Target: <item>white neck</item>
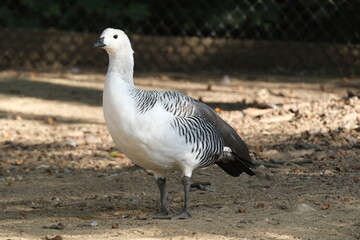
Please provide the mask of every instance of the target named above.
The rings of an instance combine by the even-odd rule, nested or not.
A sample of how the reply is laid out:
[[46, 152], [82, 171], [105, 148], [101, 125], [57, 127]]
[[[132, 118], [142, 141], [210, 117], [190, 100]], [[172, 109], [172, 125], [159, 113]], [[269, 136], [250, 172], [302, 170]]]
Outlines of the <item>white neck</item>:
[[134, 62], [132, 49], [131, 51], [121, 52], [112, 53], [108, 53], [109, 55], [109, 64], [107, 74], [107, 78], [111, 79], [111, 76], [115, 75], [119, 76], [122, 80], [129, 84], [133, 85], [133, 74]]

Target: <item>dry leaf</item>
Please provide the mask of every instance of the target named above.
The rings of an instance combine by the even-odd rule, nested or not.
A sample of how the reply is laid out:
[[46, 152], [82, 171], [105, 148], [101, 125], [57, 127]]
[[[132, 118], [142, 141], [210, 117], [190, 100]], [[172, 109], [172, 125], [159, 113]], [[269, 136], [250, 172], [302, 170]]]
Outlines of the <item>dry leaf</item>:
[[241, 213], [242, 213], [246, 212], [246, 208], [242, 207], [241, 207], [237, 210]]
[[222, 110], [219, 108], [215, 108], [214, 111], [218, 113], [220, 113]]
[[327, 185], [332, 186], [336, 186], [336, 182], [332, 181], [331, 181], [327, 183]]
[[265, 207], [265, 203], [261, 202], [256, 202], [255, 204], [255, 208], [264, 208]]
[[47, 124], [53, 124], [54, 123], [54, 119], [50, 117], [46, 119]]
[[34, 72], [30, 72], [29, 74], [31, 78], [32, 78], [36, 77], [36, 73]]
[[19, 215], [18, 215], [20, 219], [25, 219], [26, 215], [24, 212], [19, 212]]
[[61, 169], [65, 168], [68, 164], [68, 161], [64, 159], [63, 159], [58, 163], [58, 167]]
[[321, 84], [320, 86], [320, 90], [324, 92], [325, 92], [325, 86]]
[[123, 154], [116, 151], [112, 151], [114, 152], [110, 152], [109, 155], [109, 156], [114, 157], [122, 158], [123, 159], [127, 157]]
[[360, 177], [354, 177], [353, 180], [355, 183], [360, 183]]
[[22, 159], [16, 159], [13, 163], [13, 165], [18, 166], [22, 165], [24, 162], [24, 160]]
[[328, 203], [324, 203], [322, 206], [322, 210], [328, 210], [330, 208], [330, 204]]
[[50, 238], [46, 236], [44, 239], [45, 240], [63, 240], [63, 238], [59, 235], [56, 236], [52, 238]]
[[59, 223], [57, 224], [48, 226], [44, 226], [41, 228], [46, 229], [54, 229], [61, 230], [65, 228], [65, 225], [61, 223]]
[[10, 178], [8, 181], [8, 186], [11, 186], [15, 184], [15, 179], [14, 178]]
[[346, 152], [344, 150], [340, 150], [339, 152], [338, 150], [338, 154], [342, 156], [346, 155]]
[[326, 158], [327, 157], [327, 153], [324, 151], [320, 151], [318, 152], [314, 152], [312, 155], [312, 157], [316, 158], [318, 160], [322, 160]]
[[113, 224], [112, 225], [112, 229], [118, 229], [119, 228], [119, 224], [115, 223]]
[[236, 91], [240, 92], [244, 91], [244, 88], [242, 86], [238, 86], [236, 89]]
[[135, 219], [138, 220], [147, 220], [148, 218], [149, 217], [145, 214], [142, 214], [138, 216], [137, 215]]

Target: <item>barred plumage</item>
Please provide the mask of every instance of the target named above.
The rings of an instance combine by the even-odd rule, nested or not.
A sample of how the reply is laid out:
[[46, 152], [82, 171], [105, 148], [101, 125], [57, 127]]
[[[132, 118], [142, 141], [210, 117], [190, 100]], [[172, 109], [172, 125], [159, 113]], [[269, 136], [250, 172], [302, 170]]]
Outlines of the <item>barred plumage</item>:
[[195, 116], [183, 117], [178, 116], [173, 119], [171, 126], [178, 132], [180, 136], [185, 136], [185, 144], [190, 144], [192, 147], [191, 151], [196, 154], [196, 161], [198, 161], [198, 166], [199, 168], [208, 166], [216, 162], [223, 154], [223, 140], [214, 128], [203, 118], [199, 116]]
[[185, 143], [192, 145], [192, 152], [196, 153], [196, 160], [199, 168], [208, 166], [216, 162], [223, 154], [223, 139], [216, 131], [213, 126], [206, 121], [207, 120], [200, 116], [193, 116], [194, 108], [192, 104], [195, 100], [185, 95], [176, 92], [168, 91], [142, 90], [134, 88], [135, 89], [131, 89], [131, 93], [136, 103], [137, 112], [138, 111], [143, 114], [153, 108], [156, 103], [161, 104], [165, 110], [170, 112], [175, 116], [171, 125], [179, 134], [185, 138]]
[[165, 187], [165, 175], [172, 170], [180, 170], [183, 175], [183, 182], [185, 195], [183, 211], [173, 216], [179, 218], [190, 218], [189, 207], [190, 178], [194, 169], [215, 163], [232, 176], [238, 176], [243, 172], [253, 175], [255, 174], [250, 168], [254, 167], [245, 144], [235, 131], [217, 115], [215, 111], [206, 105], [192, 98], [176, 92], [166, 91], [151, 91], [137, 89], [133, 83], [133, 52], [129, 39], [123, 31], [109, 28], [104, 31], [99, 40], [93, 46], [105, 48], [109, 55], [109, 65], [104, 88], [103, 101], [105, 122], [114, 141], [124, 154], [136, 164], [153, 171], [160, 191], [161, 203], [161, 210], [152, 217], [169, 217], [170, 211], [167, 201]]
[[149, 110], [153, 108], [156, 103], [160, 103], [164, 108], [165, 110], [170, 112], [176, 116], [188, 116], [193, 113], [194, 107], [190, 103], [194, 102], [195, 100], [185, 95], [181, 94], [177, 92], [169, 91], [147, 90], [143, 90], [135, 88], [130, 89], [130, 94], [134, 99], [136, 104], [136, 108], [139, 113], [144, 113]]

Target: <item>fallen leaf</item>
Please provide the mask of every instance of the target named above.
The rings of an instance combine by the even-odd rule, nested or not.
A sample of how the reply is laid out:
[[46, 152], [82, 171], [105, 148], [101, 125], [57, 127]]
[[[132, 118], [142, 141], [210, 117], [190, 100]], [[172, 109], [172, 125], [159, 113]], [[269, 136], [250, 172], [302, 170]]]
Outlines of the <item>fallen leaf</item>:
[[44, 239], [45, 240], [63, 240], [63, 238], [59, 235], [54, 236], [56, 237], [50, 238], [46, 236]]
[[321, 84], [320, 86], [320, 90], [324, 92], [326, 91], [324, 90], [326, 90], [324, 85]]
[[29, 74], [31, 78], [37, 77], [35, 76], [38, 75], [34, 72], [30, 72]]
[[242, 86], [238, 86], [236, 89], [236, 91], [240, 92], [244, 91], [244, 88]]
[[314, 152], [312, 155], [312, 157], [316, 158], [318, 160], [322, 160], [326, 158], [327, 157], [327, 153], [324, 151], [320, 151], [318, 152]]
[[360, 183], [360, 177], [354, 177], [353, 180], [355, 183]]
[[284, 205], [278, 205], [277, 207], [282, 210], [288, 210], [288, 206]]
[[10, 178], [8, 181], [8, 186], [11, 186], [15, 184], [15, 179], [14, 178]]
[[246, 212], [246, 208], [242, 207], [241, 207], [237, 210], [241, 213], [245, 213]]
[[18, 166], [22, 165], [24, 162], [24, 160], [22, 159], [16, 159], [13, 163], [13, 165]]
[[340, 172], [344, 172], [348, 170], [347, 166], [340, 164], [336, 166], [335, 169]]
[[327, 185], [332, 186], [336, 186], [336, 182], [332, 181], [331, 181], [327, 183]]
[[54, 225], [44, 226], [41, 228], [45, 229], [55, 229], [60, 230], [64, 229], [65, 225], [61, 223], [59, 223]]
[[222, 110], [219, 108], [215, 108], [214, 111], [218, 113], [220, 113]]
[[210, 182], [194, 182], [196, 183], [192, 183], [190, 187], [192, 189], [207, 190], [210, 188], [208, 187], [212, 185], [211, 184]]
[[322, 206], [322, 210], [328, 210], [330, 208], [330, 204], [328, 203], [324, 203]]
[[25, 219], [26, 218], [26, 214], [23, 212], [19, 212], [19, 215], [18, 215], [20, 219]]
[[342, 156], [345, 156], [346, 154], [347, 153], [343, 150], [339, 150], [341, 151], [338, 151], [338, 154]]
[[261, 202], [256, 202], [255, 204], [255, 208], [264, 208], [265, 207], [265, 203]]
[[138, 216], [137, 215], [135, 219], [138, 220], [147, 220], [148, 218], [149, 217], [145, 214], [142, 214]]
[[114, 152], [110, 152], [109, 155], [109, 156], [114, 157], [122, 158], [126, 158], [127, 157], [123, 154], [116, 151], [112, 151]]
[[54, 123], [54, 119], [50, 117], [46, 119], [47, 124], [53, 124]]
[[61, 169], [65, 168], [68, 164], [68, 161], [66, 159], [62, 159], [58, 164], [58, 167]]

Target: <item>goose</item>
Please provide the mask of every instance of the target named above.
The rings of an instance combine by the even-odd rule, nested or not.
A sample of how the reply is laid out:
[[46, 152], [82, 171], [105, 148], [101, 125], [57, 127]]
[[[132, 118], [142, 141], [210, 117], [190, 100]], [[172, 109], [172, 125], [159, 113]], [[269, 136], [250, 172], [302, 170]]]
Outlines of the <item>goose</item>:
[[[107, 128], [116, 146], [135, 164], [153, 172], [160, 194], [160, 210], [149, 217], [154, 218], [170, 218], [185, 219], [191, 217], [189, 206], [189, 196], [192, 172], [196, 169], [206, 167], [212, 164], [216, 164], [229, 175], [236, 177], [244, 172], [251, 176], [256, 174], [250, 169], [255, 167], [245, 143], [232, 127], [225, 122], [214, 110], [205, 104], [181, 93], [172, 91], [144, 90], [135, 87], [133, 79], [134, 60], [132, 47], [129, 38], [121, 29], [106, 28], [102, 33], [99, 40], [94, 43], [94, 47], [104, 49], [110, 57], [103, 92], [103, 112]], [[166, 177], [175, 170], [182, 173], [182, 182], [184, 190], [184, 202], [182, 210], [173, 214], [167, 200]]]

